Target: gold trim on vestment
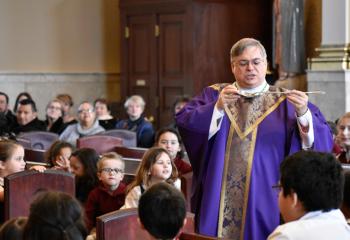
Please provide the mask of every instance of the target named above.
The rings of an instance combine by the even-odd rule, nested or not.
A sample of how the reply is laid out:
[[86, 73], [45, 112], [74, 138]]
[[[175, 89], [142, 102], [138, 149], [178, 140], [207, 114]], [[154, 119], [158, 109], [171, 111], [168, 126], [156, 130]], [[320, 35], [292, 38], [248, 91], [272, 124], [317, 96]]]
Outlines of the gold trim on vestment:
[[260, 124], [264, 119], [264, 118], [277, 108], [282, 101], [286, 99], [286, 97], [287, 96], [283, 95], [277, 100], [277, 102], [273, 105], [263, 114], [249, 127], [243, 132], [242, 131], [236, 122], [231, 112], [228, 108], [226, 104], [225, 107], [225, 111], [229, 118], [231, 122], [231, 124], [235, 129], [238, 135], [241, 139], [245, 138], [248, 134]]
[[[219, 216], [218, 225], [218, 237], [222, 237], [222, 229], [223, 213], [223, 209], [225, 205], [224, 202], [225, 198], [226, 180], [227, 173], [228, 169], [228, 164], [230, 156], [230, 151], [228, 150], [229, 151], [226, 150], [225, 155], [224, 165], [224, 169], [222, 177], [222, 184], [220, 198]], [[232, 127], [230, 127], [230, 129], [227, 142], [226, 145], [226, 149], [229, 149], [230, 149], [231, 144], [233, 137], [233, 136], [235, 129]]]
[[[220, 195], [220, 200], [218, 226], [218, 236], [235, 239], [244, 239], [244, 233], [249, 197], [250, 186], [256, 142], [259, 124], [287, 98], [284, 94], [277, 94], [275, 95], [262, 95], [255, 98], [245, 99], [247, 98], [241, 98], [229, 105], [225, 106], [225, 111], [231, 122], [226, 145], [222, 183]], [[281, 90], [270, 86], [270, 90], [276, 91]]]
[[255, 147], [257, 134], [257, 129], [256, 127], [252, 133], [252, 141], [251, 147], [249, 153], [248, 164], [246, 176], [245, 195], [244, 200], [244, 204], [242, 218], [242, 226], [240, 235], [240, 239], [242, 240], [244, 239], [244, 235], [245, 223], [247, 209], [248, 203], [248, 199], [250, 187], [251, 173]]

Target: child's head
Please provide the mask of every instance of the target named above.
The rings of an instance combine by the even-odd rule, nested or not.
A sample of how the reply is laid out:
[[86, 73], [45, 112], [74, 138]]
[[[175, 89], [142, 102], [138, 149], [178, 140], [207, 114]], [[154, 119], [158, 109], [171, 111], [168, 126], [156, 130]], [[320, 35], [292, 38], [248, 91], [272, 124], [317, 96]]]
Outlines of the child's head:
[[340, 118], [337, 123], [337, 133], [336, 140], [338, 144], [342, 147], [346, 149], [350, 149], [350, 112], [348, 112]]
[[174, 187], [167, 183], [158, 183], [149, 188], [143, 195], [142, 193], [139, 203], [138, 212], [140, 221], [144, 228], [156, 239], [174, 239], [185, 223], [186, 211], [186, 207], [185, 200], [181, 192]]
[[27, 217], [16, 217], [18, 218], [14, 218], [7, 221], [1, 226], [0, 231], [0, 240], [21, 240], [22, 238], [23, 233], [23, 229], [27, 221]]
[[70, 165], [72, 173], [77, 177], [81, 177], [88, 176], [94, 178], [96, 177], [97, 169], [97, 163], [99, 159], [99, 155], [98, 154], [94, 149], [88, 148], [82, 148], [73, 152], [70, 158]]
[[56, 141], [51, 145], [46, 154], [46, 156], [47, 162], [51, 164], [51, 166], [55, 166], [57, 165], [57, 161], [59, 161], [61, 157], [66, 158], [64, 159], [69, 159], [71, 155], [73, 150], [73, 146], [69, 143], [64, 141], [57, 140], [59, 141]]
[[293, 221], [298, 219], [306, 213], [313, 211], [320, 211], [327, 212], [333, 209], [338, 209], [342, 201], [343, 193], [344, 179], [342, 167], [339, 161], [337, 161], [334, 155], [330, 153], [325, 153], [309, 151], [300, 151], [285, 158], [280, 165], [280, 181], [281, 191], [279, 194], [279, 203], [280, 211], [285, 222]]
[[117, 189], [124, 176], [125, 164], [125, 163], [121, 156], [113, 152], [109, 152], [111, 153], [107, 153], [103, 154], [97, 164], [98, 172], [97, 174], [99, 179], [104, 185], [106, 187], [110, 189], [110, 190], [114, 190]]
[[178, 176], [178, 172], [168, 152], [164, 149], [160, 147], [153, 147], [146, 151], [143, 157], [140, 165], [137, 171], [135, 179], [128, 187], [128, 191], [134, 187], [141, 184], [145, 184], [147, 186], [152, 185], [150, 184], [162, 181], [166, 181], [172, 184], [176, 180]]
[[0, 140], [0, 177], [5, 177], [10, 174], [25, 170], [24, 169], [26, 164], [24, 160], [24, 148], [19, 144], [11, 140]]
[[173, 128], [166, 127], [161, 129], [157, 132], [155, 141], [157, 146], [161, 147], [167, 150], [171, 156], [172, 160], [173, 159], [178, 155], [182, 158], [184, 154], [182, 149], [181, 147], [182, 143], [181, 138], [177, 130]]
[[28, 240], [36, 240], [47, 239], [56, 240], [67, 239], [84, 240], [87, 234], [87, 231], [84, 225], [80, 203], [74, 198], [68, 194], [61, 192], [47, 191], [39, 194], [31, 204], [30, 211], [27, 223], [24, 229], [23, 239]]

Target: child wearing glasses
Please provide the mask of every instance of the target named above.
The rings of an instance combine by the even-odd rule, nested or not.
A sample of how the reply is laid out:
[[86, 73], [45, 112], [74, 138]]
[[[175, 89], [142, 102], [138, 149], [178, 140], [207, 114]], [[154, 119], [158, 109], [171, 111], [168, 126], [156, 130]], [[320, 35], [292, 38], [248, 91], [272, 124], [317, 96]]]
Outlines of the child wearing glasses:
[[103, 154], [97, 165], [98, 170], [97, 174], [100, 184], [89, 193], [88, 199], [85, 206], [86, 224], [88, 229], [90, 230], [95, 227], [96, 221], [96, 217], [104, 214], [110, 212], [117, 210], [124, 204], [125, 196], [125, 185], [122, 181], [124, 176], [125, 163], [121, 156], [113, 152]]
[[147, 190], [151, 186], [157, 183], [161, 182], [165, 182], [170, 184], [181, 190], [181, 183], [178, 177], [178, 172], [176, 167], [173, 162], [169, 153], [166, 149], [159, 147], [154, 147], [147, 150], [142, 159], [141, 163], [138, 169], [134, 180], [128, 185], [127, 190], [127, 195], [125, 200], [125, 204], [122, 208], [124, 209], [129, 208], [137, 208], [139, 201], [140, 197], [146, 189]]

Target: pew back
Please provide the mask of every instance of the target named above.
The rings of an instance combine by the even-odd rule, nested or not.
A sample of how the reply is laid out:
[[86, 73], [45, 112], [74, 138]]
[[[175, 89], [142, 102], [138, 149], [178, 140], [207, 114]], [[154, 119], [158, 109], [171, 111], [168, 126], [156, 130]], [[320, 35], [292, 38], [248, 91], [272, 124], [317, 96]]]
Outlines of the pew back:
[[[121, 239], [136, 240], [140, 239], [145, 240], [151, 239], [148, 233], [143, 229], [139, 225], [137, 221], [138, 214], [136, 208], [129, 209], [125, 209], [119, 210], [97, 217], [96, 232], [97, 240], [116, 240]], [[194, 232], [194, 215], [191, 213], [187, 213], [187, 222], [182, 231], [190, 232]]]
[[65, 192], [73, 196], [75, 195], [75, 184], [74, 175], [63, 171], [51, 170], [47, 170], [42, 173], [32, 170], [30, 171], [24, 171], [12, 174], [4, 178], [4, 190], [5, 200], [4, 204], [5, 216], [5, 220], [20, 216], [28, 216], [30, 204], [35, 197], [36, 193], [45, 190], [52, 190]]

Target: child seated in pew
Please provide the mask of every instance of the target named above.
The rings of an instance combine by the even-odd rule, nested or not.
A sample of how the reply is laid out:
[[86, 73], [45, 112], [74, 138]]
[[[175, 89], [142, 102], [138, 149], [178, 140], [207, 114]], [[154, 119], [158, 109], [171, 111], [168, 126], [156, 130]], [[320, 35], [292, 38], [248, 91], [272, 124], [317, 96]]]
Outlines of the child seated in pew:
[[70, 163], [69, 159], [72, 153], [74, 148], [70, 143], [63, 141], [58, 140], [53, 143], [50, 147], [46, 153], [46, 159], [47, 163], [49, 163], [52, 169], [59, 170], [69, 171]]
[[[4, 139], [0, 139], [0, 223], [2, 223], [4, 219], [3, 203], [4, 201], [4, 178], [9, 175], [15, 173], [26, 170], [25, 169], [26, 164], [24, 160], [24, 149], [21, 145], [16, 142], [12, 140]], [[45, 170], [45, 167], [41, 166], [32, 166], [29, 170], [33, 169], [41, 172]]]
[[90, 148], [82, 148], [73, 152], [70, 158], [70, 172], [75, 175], [76, 185], [76, 197], [84, 206], [86, 202], [88, 197], [88, 196], [92, 189], [93, 189], [98, 185], [97, 170], [97, 163], [99, 159], [99, 155], [94, 149]]
[[122, 182], [124, 175], [125, 165], [124, 161], [121, 156], [113, 152], [103, 154], [100, 160], [98, 161], [97, 166], [98, 171], [97, 175], [100, 182], [99, 186], [95, 187], [89, 194], [88, 199], [85, 206], [86, 224], [89, 231], [96, 225], [96, 217], [119, 209], [124, 205], [125, 197], [125, 192], [126, 186]]
[[154, 185], [147, 190], [141, 197], [139, 203], [138, 211], [141, 227], [143, 228], [151, 235], [152, 239], [174, 239], [186, 222], [186, 205], [185, 200], [181, 192], [169, 184], [160, 182]]
[[180, 190], [181, 188], [181, 183], [179, 178], [178, 180], [178, 172], [174, 164], [168, 151], [160, 147], [153, 147], [146, 151], [143, 157], [140, 165], [138, 169], [134, 180], [130, 184], [127, 188], [127, 195], [125, 200], [125, 204], [122, 208], [124, 209], [129, 208], [137, 208], [140, 197], [144, 191], [154, 184], [161, 182], [166, 182], [174, 186]]
[[0, 240], [22, 240], [23, 238], [23, 229], [27, 221], [27, 217], [17, 217], [7, 221], [1, 226], [0, 231]]
[[168, 127], [165, 127], [161, 129], [156, 133], [155, 143], [157, 146], [162, 147], [168, 151], [171, 157], [171, 158], [175, 165], [178, 170], [180, 176], [187, 173], [192, 171], [192, 169], [191, 165], [184, 160], [184, 154], [182, 141], [180, 135], [176, 129]]

